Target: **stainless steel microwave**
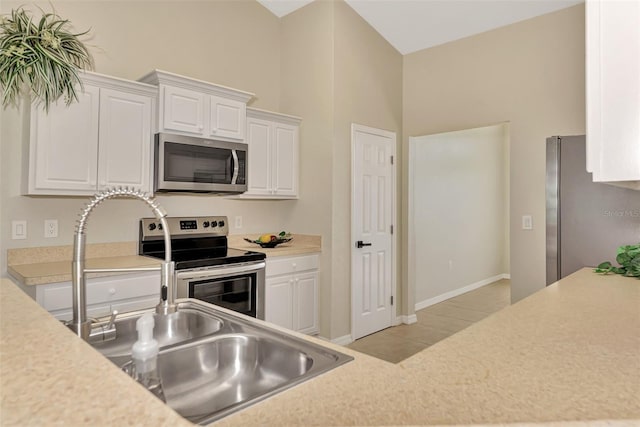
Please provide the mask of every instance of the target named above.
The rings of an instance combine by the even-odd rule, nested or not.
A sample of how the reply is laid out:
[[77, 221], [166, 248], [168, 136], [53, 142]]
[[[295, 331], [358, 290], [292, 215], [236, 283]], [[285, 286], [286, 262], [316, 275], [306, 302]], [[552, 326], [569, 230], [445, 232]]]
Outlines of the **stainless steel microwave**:
[[225, 194], [238, 194], [247, 191], [247, 144], [237, 143], [164, 133], [155, 134], [154, 157], [155, 172], [154, 177], [154, 190], [158, 192], [201, 192]]

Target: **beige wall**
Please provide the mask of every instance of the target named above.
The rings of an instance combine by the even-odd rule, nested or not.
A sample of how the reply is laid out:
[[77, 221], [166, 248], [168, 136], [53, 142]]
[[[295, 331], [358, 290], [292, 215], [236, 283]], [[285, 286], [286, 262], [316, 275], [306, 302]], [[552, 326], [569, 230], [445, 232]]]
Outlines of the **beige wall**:
[[332, 310], [331, 274], [332, 268], [332, 244], [331, 231], [333, 155], [332, 151], [333, 131], [333, 8], [330, 2], [314, 2], [282, 18], [281, 108], [283, 112], [294, 112], [303, 118], [300, 137], [300, 199], [293, 208], [291, 217], [292, 229], [304, 229], [313, 234], [321, 234], [323, 250], [321, 257], [319, 298], [320, 322], [320, 335], [333, 338], [331, 326]]
[[409, 215], [410, 238], [408, 245], [412, 250], [409, 256], [409, 277], [416, 291], [416, 306], [423, 308], [479, 286], [509, 273], [508, 255], [509, 251], [508, 240], [508, 124], [490, 126], [411, 138], [410, 142], [409, 177]]
[[[516, 301], [544, 287], [545, 283], [545, 137], [552, 135], [584, 134], [585, 130], [584, 4], [405, 56], [403, 86], [403, 129], [405, 137], [403, 160], [408, 158], [408, 137], [476, 127], [503, 122], [510, 122], [510, 231], [512, 300]], [[521, 230], [521, 217], [526, 214], [533, 215], [534, 230]], [[407, 201], [406, 189], [402, 199]], [[409, 296], [416, 291], [409, 288]]]
[[[93, 36], [87, 43], [95, 59], [96, 71], [123, 78], [135, 79], [156, 68], [178, 73], [256, 93], [252, 106], [278, 111], [280, 91], [280, 20], [255, 1], [136, 2], [132, 1], [61, 1], [55, 3], [56, 12], [72, 22], [77, 31], [90, 28]], [[72, 243], [75, 220], [87, 198], [21, 197], [21, 180], [25, 169], [28, 122], [13, 109], [4, 110], [2, 121], [0, 162], [1, 182], [0, 243], [3, 275], [5, 275], [6, 249], [17, 247], [67, 245]], [[231, 228], [232, 233], [257, 233], [287, 229], [295, 233], [305, 231], [291, 228], [292, 207], [297, 201], [240, 201], [211, 196], [184, 196], [173, 195], [157, 197], [170, 215], [243, 215], [244, 228], [238, 230]], [[88, 223], [88, 239], [89, 243], [137, 240], [137, 219], [151, 214], [144, 204], [131, 200], [110, 200], [94, 212]], [[28, 220], [28, 240], [10, 240], [10, 220]], [[59, 219], [59, 238], [43, 239], [44, 219]], [[17, 7], [24, 2], [4, 1], [3, 12]], [[43, 2], [38, 6], [50, 11], [50, 4]], [[35, 6], [27, 4], [30, 9], [37, 10]]]
[[295, 111], [304, 117], [301, 140], [301, 199], [294, 209], [294, 218], [298, 228], [303, 227], [323, 234], [323, 249], [320, 293], [321, 335], [335, 339], [351, 333], [350, 245], [351, 122], [396, 131], [400, 142], [402, 112], [402, 56], [345, 3], [317, 1], [283, 18], [282, 71], [282, 88], [281, 107], [283, 111]]
[[[135, 79], [157, 68], [256, 93], [252, 106], [301, 116], [300, 201], [239, 201], [207, 196], [160, 195], [159, 201], [171, 215], [225, 214], [229, 216], [243, 215], [244, 228], [230, 233], [254, 233], [285, 229], [293, 232], [320, 234], [323, 238], [320, 296], [321, 334], [332, 339], [350, 334], [350, 122], [398, 131], [399, 142], [402, 116], [402, 57], [343, 2], [317, 1], [279, 20], [255, 1], [216, 1], [164, 2], [62, 1], [56, 3], [56, 12], [71, 21], [78, 30], [91, 28], [96, 71], [124, 78]], [[75, 219], [86, 198], [25, 197], [20, 195], [20, 183], [26, 157], [27, 121], [12, 110], [7, 110], [2, 120], [2, 193], [1, 230], [10, 230], [10, 220], [24, 219], [28, 221], [29, 239], [11, 241], [4, 232], [1, 236], [4, 274], [7, 248], [71, 244]], [[137, 218], [150, 215], [145, 206], [132, 200], [110, 200], [92, 214], [87, 232], [89, 243], [137, 240]], [[44, 219], [59, 219], [60, 235], [56, 240], [42, 238]], [[9, 10], [22, 4], [18, 2], [5, 2], [3, 9]]]
[[[260, 233], [266, 229], [321, 234], [323, 239], [321, 290], [321, 333], [333, 339], [350, 333], [349, 255], [350, 251], [350, 145], [348, 127], [351, 122], [397, 131], [403, 166], [407, 162], [407, 137], [511, 122], [511, 269], [514, 301], [544, 286], [544, 138], [553, 134], [584, 134], [584, 9], [583, 5], [402, 57], [343, 2], [316, 1], [279, 20], [255, 1], [56, 1], [56, 12], [72, 21], [77, 30], [91, 28], [96, 71], [134, 80], [156, 67], [256, 93], [253, 106], [302, 116], [300, 201], [239, 201], [207, 196], [159, 196], [160, 201], [171, 215], [216, 214], [243, 215], [244, 228], [231, 233]], [[83, 199], [20, 196], [20, 185], [25, 159], [26, 122], [12, 109], [2, 114], [0, 170], [0, 238], [3, 275], [7, 248], [71, 244], [75, 218], [84, 203]], [[128, 200], [113, 200], [94, 212], [89, 224], [88, 242], [137, 240], [137, 218], [149, 215], [144, 205]], [[401, 249], [407, 240], [406, 209], [407, 170], [400, 168], [402, 180]], [[28, 240], [10, 240], [10, 221], [28, 219]], [[60, 236], [56, 239], [43, 239], [43, 221], [54, 217], [60, 221]], [[415, 289], [401, 289], [403, 314], [411, 314], [415, 301]], [[522, 214], [533, 214], [535, 230], [526, 232], [519, 229]], [[400, 257], [402, 283], [407, 283], [407, 262]], [[3, 13], [23, 3], [4, 1]]]
[[[355, 123], [396, 132], [397, 150], [401, 148], [402, 134], [402, 56], [354, 11], [345, 3], [341, 1], [335, 3], [335, 69], [334, 106], [333, 177], [332, 194], [333, 200], [332, 223], [333, 257], [332, 280], [333, 304], [340, 309], [332, 311], [332, 332], [339, 337], [350, 334], [351, 310], [351, 180], [351, 124]], [[400, 196], [399, 185], [396, 191], [398, 205]], [[401, 258], [398, 253], [398, 273]]]

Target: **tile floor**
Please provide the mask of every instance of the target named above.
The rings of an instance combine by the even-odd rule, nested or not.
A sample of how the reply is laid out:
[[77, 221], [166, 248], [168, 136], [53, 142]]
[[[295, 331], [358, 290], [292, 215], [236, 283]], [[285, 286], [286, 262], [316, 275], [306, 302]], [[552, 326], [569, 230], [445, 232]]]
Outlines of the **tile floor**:
[[404, 324], [388, 328], [384, 330], [359, 339], [346, 347], [393, 363], [397, 363], [406, 358], [465, 328], [510, 304], [510, 280], [504, 279], [423, 309], [416, 312], [418, 322], [410, 325]]

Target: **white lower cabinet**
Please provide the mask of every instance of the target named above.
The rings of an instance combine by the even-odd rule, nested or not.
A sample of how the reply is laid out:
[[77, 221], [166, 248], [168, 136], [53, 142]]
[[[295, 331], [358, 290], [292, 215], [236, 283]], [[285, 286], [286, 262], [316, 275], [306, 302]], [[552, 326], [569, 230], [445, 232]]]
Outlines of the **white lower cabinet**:
[[280, 326], [300, 332], [310, 334], [318, 334], [318, 280], [319, 254], [301, 256], [268, 258], [266, 269], [265, 312], [265, 320]]
[[[154, 307], [160, 300], [160, 272], [147, 272], [97, 278], [90, 278], [86, 280], [86, 289], [87, 313], [88, 317], [99, 317], [109, 315], [114, 309], [121, 313]], [[38, 285], [36, 289], [36, 301], [59, 320], [70, 320], [72, 316], [72, 282], [61, 282], [44, 285]]]

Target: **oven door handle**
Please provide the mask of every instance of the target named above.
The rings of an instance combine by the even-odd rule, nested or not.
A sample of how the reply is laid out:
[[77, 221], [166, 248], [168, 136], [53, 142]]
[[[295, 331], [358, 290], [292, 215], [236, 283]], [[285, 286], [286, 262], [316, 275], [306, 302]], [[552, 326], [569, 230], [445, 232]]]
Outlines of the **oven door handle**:
[[233, 174], [231, 182], [232, 185], [235, 185], [237, 181], [239, 172], [239, 162], [237, 153], [235, 149], [234, 149], [230, 152], [232, 152], [233, 162]]
[[261, 262], [259, 263], [255, 263], [233, 267], [229, 267], [224, 265], [220, 266], [193, 270], [180, 271], [176, 273], [177, 280], [194, 280], [207, 278], [226, 277], [258, 271], [266, 267], [266, 262]]

